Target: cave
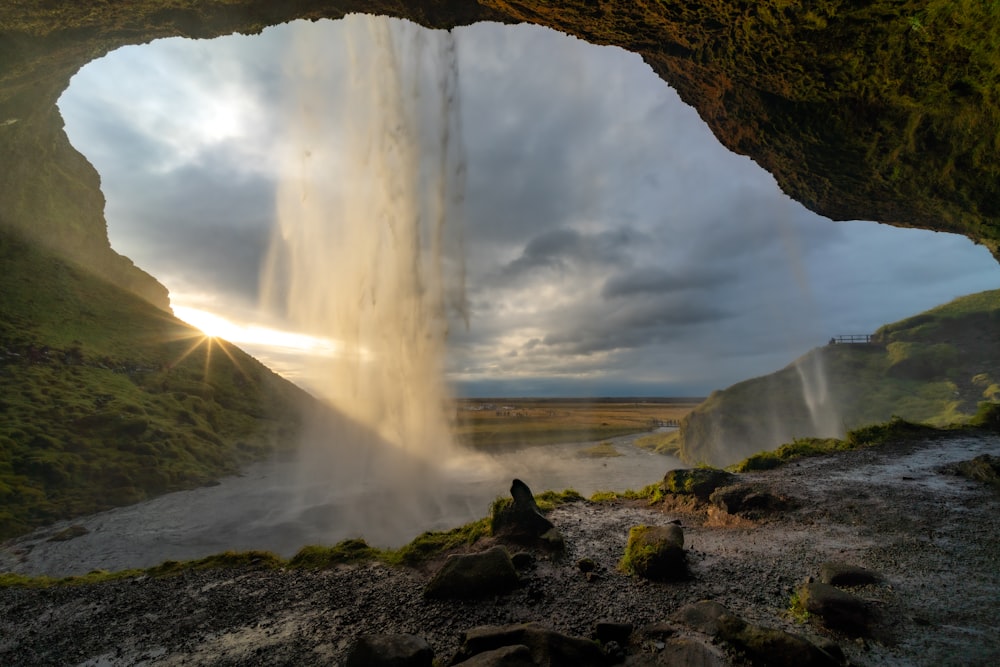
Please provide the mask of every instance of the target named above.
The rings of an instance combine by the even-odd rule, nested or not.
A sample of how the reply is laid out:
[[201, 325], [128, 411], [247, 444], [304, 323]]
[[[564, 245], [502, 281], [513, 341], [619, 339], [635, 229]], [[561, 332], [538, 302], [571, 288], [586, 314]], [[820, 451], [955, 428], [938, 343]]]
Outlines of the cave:
[[963, 9], [934, 8], [918, 15], [892, 2], [818, 4], [696, 2], [646, 6], [598, 0], [559, 3], [429, 2], [327, 3], [315, 0], [276, 4], [258, 0], [226, 2], [170, 3], [143, 1], [120, 5], [62, 2], [32, 5], [9, 4], [0, 10], [0, 142], [9, 166], [0, 173], [0, 225], [25, 233], [165, 308], [166, 290], [108, 246], [98, 173], [68, 142], [56, 103], [72, 76], [82, 65], [119, 47], [171, 36], [206, 38], [233, 33], [258, 33], [265, 27], [296, 19], [339, 18], [354, 10], [403, 17], [430, 28], [448, 28], [480, 21], [527, 22], [549, 27], [597, 44], [618, 46], [637, 53], [698, 112], [726, 148], [752, 158], [775, 177], [782, 190], [808, 208], [834, 220], [869, 219], [889, 224], [960, 233], [1000, 254], [997, 129], [997, 64], [988, 47], [996, 39], [997, 23], [984, 5], [981, 17]]

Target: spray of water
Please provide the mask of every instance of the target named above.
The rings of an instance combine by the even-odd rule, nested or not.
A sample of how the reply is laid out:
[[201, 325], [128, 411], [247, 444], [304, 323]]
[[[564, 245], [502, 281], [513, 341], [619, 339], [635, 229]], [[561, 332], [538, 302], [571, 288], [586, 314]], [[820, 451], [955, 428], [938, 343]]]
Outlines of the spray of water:
[[795, 361], [795, 367], [802, 385], [802, 395], [811, 419], [813, 432], [808, 434], [817, 437], [844, 437], [844, 429], [836, 401], [829, 389], [823, 355], [819, 349]]
[[[277, 199], [278, 221], [264, 273], [264, 298], [270, 305], [281, 304], [299, 329], [333, 339], [337, 353], [311, 376], [310, 384], [345, 417], [313, 424], [302, 452], [306, 478], [301, 486], [300, 505], [318, 511], [342, 506], [348, 493], [357, 496], [349, 517], [374, 541], [393, 542], [414, 525], [415, 514], [439, 513], [448, 500], [439, 493], [441, 467], [457, 456], [447, 418], [455, 412], [443, 374], [449, 319], [467, 322], [460, 226], [465, 165], [461, 142], [457, 57], [452, 33], [423, 31], [410, 24], [381, 17], [352, 16], [343, 23], [345, 56], [331, 53], [308, 23], [302, 25], [287, 70], [294, 84], [287, 98], [287, 153]], [[348, 73], [336, 72], [337, 61], [351, 64]], [[347, 517], [330, 517], [341, 527]]]

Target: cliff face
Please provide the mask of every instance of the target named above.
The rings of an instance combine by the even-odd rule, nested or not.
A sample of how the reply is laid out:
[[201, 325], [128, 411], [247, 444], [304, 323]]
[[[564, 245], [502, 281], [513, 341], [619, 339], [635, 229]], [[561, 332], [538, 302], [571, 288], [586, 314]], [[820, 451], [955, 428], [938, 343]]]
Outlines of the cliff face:
[[484, 20], [539, 23], [598, 44], [616, 45], [638, 53], [698, 111], [726, 147], [749, 156], [772, 173], [787, 193], [815, 211], [835, 219], [860, 219], [960, 233], [1000, 253], [1000, 57], [994, 45], [1000, 42], [1000, 9], [986, 2], [933, 0], [924, 3], [820, 1], [804, 5], [775, 0], [736, 2], [637, 3], [613, 0], [574, 0], [559, 3], [450, 0], [349, 2], [242, 0], [138, 0], [128, 3], [86, 3], [61, 0], [45, 3], [5, 3], [0, 9], [0, 148], [5, 168], [0, 171], [0, 225], [16, 228], [164, 308], [167, 304], [165, 289], [108, 248], [98, 175], [68, 143], [55, 102], [79, 67], [119, 46], [175, 35], [204, 38], [235, 32], [258, 32], [266, 26], [298, 18], [337, 18], [352, 10], [406, 17], [429, 27], [448, 27]]
[[747, 380], [712, 395], [681, 421], [679, 456], [692, 463], [703, 462], [718, 466], [730, 465], [752, 455], [804, 437], [843, 437], [848, 430], [898, 417], [911, 421], [944, 426], [970, 419], [981, 401], [1000, 401], [1000, 293], [1000, 289], [963, 297], [902, 321], [881, 327], [872, 337], [871, 344], [836, 344], [814, 349], [785, 368], [766, 376]]

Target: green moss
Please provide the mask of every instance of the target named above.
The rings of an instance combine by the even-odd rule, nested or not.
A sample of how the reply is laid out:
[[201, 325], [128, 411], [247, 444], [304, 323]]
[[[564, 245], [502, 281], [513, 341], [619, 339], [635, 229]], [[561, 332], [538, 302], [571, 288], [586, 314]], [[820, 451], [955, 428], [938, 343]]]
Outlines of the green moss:
[[623, 557], [620, 561], [618, 567], [623, 573], [636, 575], [651, 579], [665, 581], [683, 579], [687, 574], [683, 544], [683, 535], [676, 526], [655, 526], [639, 525], [631, 528]]
[[553, 491], [546, 491], [535, 495], [535, 500], [540, 510], [544, 512], [547, 512], [562, 504], [584, 500], [583, 496], [574, 489], [569, 488], [559, 492]]
[[801, 438], [771, 451], [760, 452], [732, 466], [730, 470], [740, 473], [773, 469], [793, 460], [837, 452], [878, 446], [890, 443], [942, 434], [941, 430], [927, 425], [917, 424], [895, 417], [888, 422], [866, 426], [850, 431], [844, 439], [826, 438]]
[[375, 559], [382, 553], [378, 550], [371, 547], [362, 539], [348, 539], [330, 547], [314, 545], [304, 547], [297, 552], [288, 563], [290, 568], [311, 569], [323, 569], [332, 567], [339, 564], [345, 564]]

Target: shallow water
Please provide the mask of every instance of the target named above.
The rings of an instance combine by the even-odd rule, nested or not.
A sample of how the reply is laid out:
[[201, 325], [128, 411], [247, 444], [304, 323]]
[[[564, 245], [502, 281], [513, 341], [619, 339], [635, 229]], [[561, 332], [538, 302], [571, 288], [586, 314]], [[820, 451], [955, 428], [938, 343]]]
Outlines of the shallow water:
[[[610, 439], [621, 456], [610, 458], [587, 458], [580, 453], [594, 443], [578, 443], [532, 447], [475, 460], [478, 466], [451, 471], [442, 479], [448, 488], [400, 532], [397, 521], [379, 521], [377, 517], [393, 517], [413, 507], [399, 507], [400, 497], [374, 487], [341, 494], [327, 484], [303, 482], [300, 463], [291, 461], [256, 464], [239, 476], [223, 479], [219, 485], [168, 494], [145, 502], [51, 525], [0, 546], [0, 571], [55, 575], [81, 574], [97, 569], [115, 570], [156, 565], [162, 561], [197, 558], [227, 550], [263, 549], [288, 557], [306, 544], [331, 544], [347, 538], [363, 537], [371, 544], [383, 547], [400, 546], [424, 531], [448, 529], [486, 515], [493, 498], [507, 494], [512, 478], [522, 478], [535, 492], [573, 488], [587, 497], [596, 491], [637, 489], [661, 479], [667, 470], [683, 466], [679, 459], [642, 450], [630, 444], [642, 434]], [[71, 525], [83, 526], [89, 533], [67, 541], [48, 541], [54, 534]], [[414, 498], [407, 505], [418, 506], [426, 499]], [[354, 508], [365, 507], [363, 514]]]

